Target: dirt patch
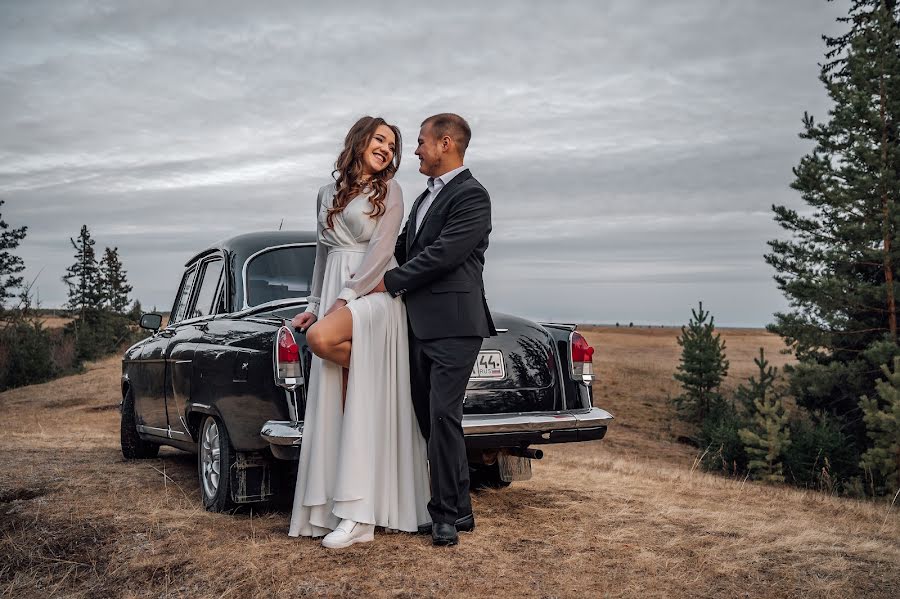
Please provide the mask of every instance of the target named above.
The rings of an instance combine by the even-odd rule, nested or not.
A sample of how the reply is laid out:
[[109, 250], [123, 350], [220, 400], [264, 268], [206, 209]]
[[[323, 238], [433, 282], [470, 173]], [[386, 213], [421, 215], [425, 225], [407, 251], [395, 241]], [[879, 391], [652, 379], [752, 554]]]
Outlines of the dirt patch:
[[68, 398], [51, 400], [47, 400], [45, 403], [46, 408], [51, 409], [60, 409], [81, 406], [85, 404], [89, 401], [87, 398], [77, 397], [70, 397]]
[[119, 403], [115, 404], [111, 404], [98, 406], [92, 406], [84, 408], [87, 412], [104, 412], [108, 411], [119, 410]]
[[16, 501], [26, 501], [40, 497], [48, 493], [48, 489], [44, 488], [31, 488], [17, 487], [15, 488], [0, 488], [0, 503], [10, 503]]

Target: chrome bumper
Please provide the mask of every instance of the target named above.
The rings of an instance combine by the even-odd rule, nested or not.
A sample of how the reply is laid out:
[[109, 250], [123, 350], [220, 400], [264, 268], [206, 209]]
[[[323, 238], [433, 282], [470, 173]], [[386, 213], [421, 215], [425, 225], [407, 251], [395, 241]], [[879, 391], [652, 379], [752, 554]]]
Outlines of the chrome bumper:
[[[613, 418], [611, 414], [599, 408], [594, 407], [589, 409], [554, 412], [540, 412], [501, 414], [482, 414], [464, 415], [462, 423], [467, 445], [483, 446], [503, 442], [514, 444], [531, 443], [551, 443], [581, 441], [602, 438], [607, 426]], [[272, 447], [274, 452], [280, 449], [299, 448], [302, 441], [303, 421], [267, 421], [262, 428], [260, 434]]]
[[285, 446], [294, 446], [299, 447], [302, 441], [303, 421], [276, 421], [272, 420], [266, 422], [262, 428], [260, 433], [263, 439], [272, 445]]
[[511, 414], [487, 414], [465, 415], [463, 419], [463, 428], [466, 436], [475, 435], [521, 433], [547, 433], [558, 431], [592, 428], [608, 425], [613, 418], [611, 414], [599, 408], [594, 407], [589, 409], [558, 412], [539, 412]]

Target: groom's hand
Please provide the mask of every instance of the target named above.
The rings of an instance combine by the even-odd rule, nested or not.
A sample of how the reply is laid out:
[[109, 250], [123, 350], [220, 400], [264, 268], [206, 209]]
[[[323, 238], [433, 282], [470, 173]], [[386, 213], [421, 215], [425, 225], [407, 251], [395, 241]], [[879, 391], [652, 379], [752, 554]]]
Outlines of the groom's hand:
[[382, 277], [376, 285], [369, 293], [374, 293], [385, 292], [387, 291], [384, 283], [384, 279]]

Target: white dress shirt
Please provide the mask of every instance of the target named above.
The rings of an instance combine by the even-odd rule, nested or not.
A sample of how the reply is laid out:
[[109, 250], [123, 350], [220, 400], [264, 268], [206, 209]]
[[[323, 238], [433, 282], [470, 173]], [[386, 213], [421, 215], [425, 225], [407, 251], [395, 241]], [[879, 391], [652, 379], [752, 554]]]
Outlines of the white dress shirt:
[[438, 177], [428, 179], [427, 184], [428, 194], [419, 207], [416, 217], [415, 228], [414, 233], [418, 232], [424, 218], [433, 202], [443, 187], [450, 183], [453, 178], [468, 168], [464, 165], [443, 174]]

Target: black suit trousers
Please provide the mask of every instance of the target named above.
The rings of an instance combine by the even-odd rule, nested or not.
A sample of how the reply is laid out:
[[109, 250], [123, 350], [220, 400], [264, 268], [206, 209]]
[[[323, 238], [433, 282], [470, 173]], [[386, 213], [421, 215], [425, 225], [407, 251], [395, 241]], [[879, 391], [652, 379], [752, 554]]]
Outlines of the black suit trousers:
[[410, 334], [411, 391], [414, 408], [421, 429], [427, 443], [432, 498], [427, 506], [433, 522], [453, 524], [457, 518], [472, 512], [469, 492], [469, 471], [462, 425], [463, 405], [466, 386], [483, 341], [481, 337], [452, 337], [424, 340]]

